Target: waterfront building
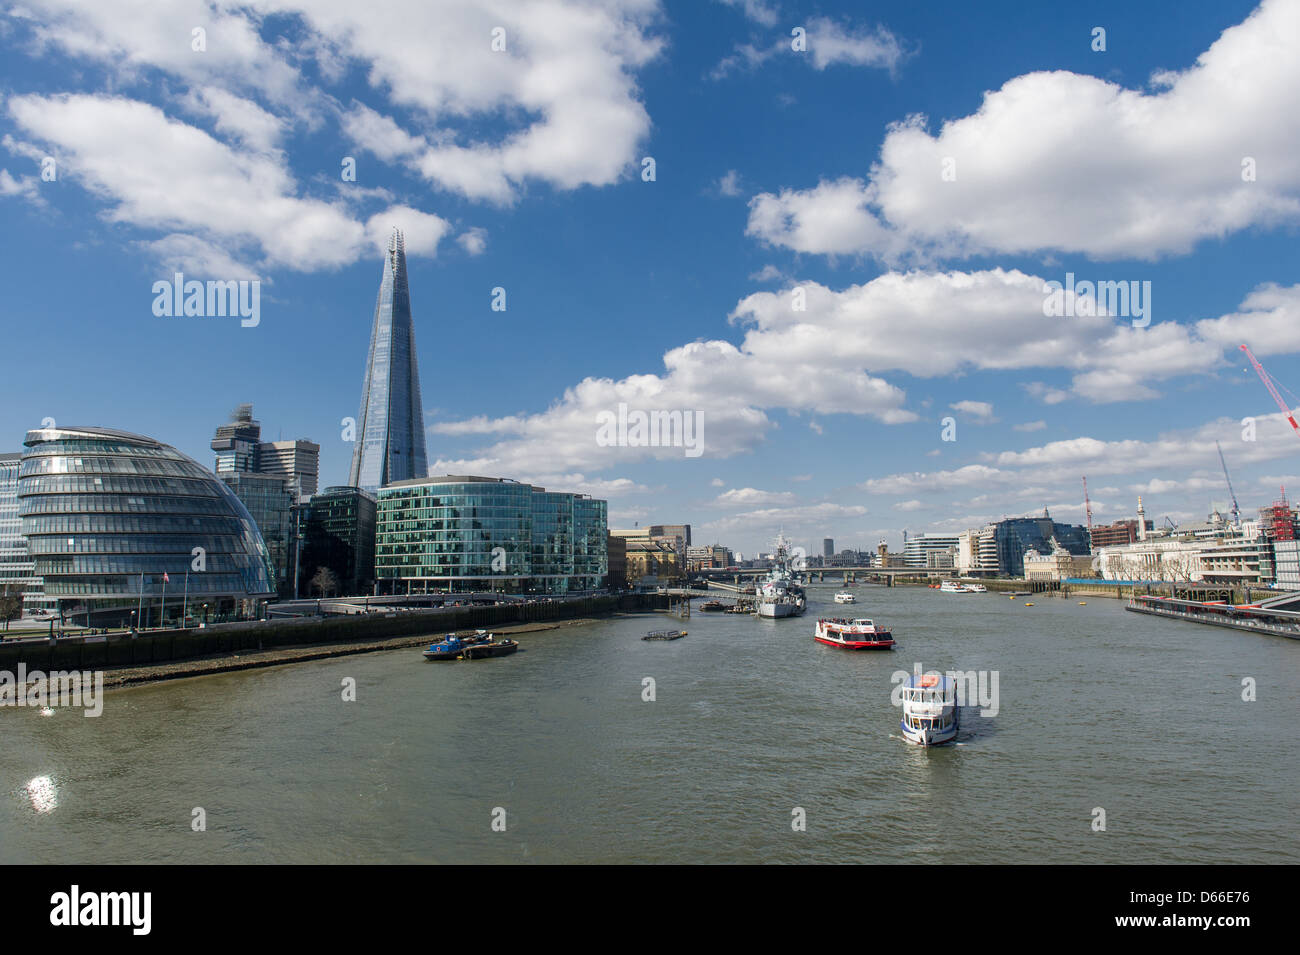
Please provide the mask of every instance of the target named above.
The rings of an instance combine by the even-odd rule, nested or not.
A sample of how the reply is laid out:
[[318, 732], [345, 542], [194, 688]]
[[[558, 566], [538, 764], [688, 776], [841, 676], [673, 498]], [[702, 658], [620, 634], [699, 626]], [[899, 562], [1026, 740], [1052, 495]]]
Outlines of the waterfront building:
[[1024, 579], [1028, 581], [1059, 581], [1072, 578], [1082, 578], [1098, 576], [1093, 566], [1095, 558], [1090, 554], [1079, 555], [1071, 553], [1052, 539], [1052, 550], [1048, 553], [1041, 553], [1031, 548], [1025, 552], [1023, 559]]
[[242, 502], [222, 480], [174, 448], [144, 436], [97, 427], [36, 429], [27, 433], [19, 478], [19, 511], [36, 575], [43, 579], [45, 596], [62, 612], [94, 623], [177, 623], [186, 609], [195, 618], [205, 606], [208, 618], [258, 616], [260, 603], [275, 592], [269, 554], [256, 524]]
[[684, 564], [675, 548], [663, 540], [641, 539], [628, 539], [626, 543], [626, 574], [627, 586], [649, 588], [680, 583], [684, 573]]
[[370, 594], [374, 586], [374, 567], [377, 509], [376, 497], [359, 487], [335, 486], [315, 495], [302, 508], [301, 522], [303, 542], [298, 571], [300, 586], [311, 581], [321, 568], [331, 571], [338, 580], [342, 595]]
[[947, 558], [946, 567], [951, 568], [958, 548], [958, 535], [942, 533], [928, 533], [906, 539], [904, 547], [904, 562], [906, 567], [925, 568], [945, 565], [944, 561], [936, 563], [930, 559], [932, 554]]
[[0, 595], [21, 595], [21, 611], [23, 615], [50, 609], [50, 602], [43, 596], [43, 581], [33, 573], [34, 563], [29, 552], [26, 538], [22, 534], [18, 497], [21, 452], [0, 453]]
[[495, 591], [514, 593], [558, 594], [599, 590], [608, 572], [606, 502], [578, 494], [558, 493], [507, 479], [469, 476], [412, 478], [385, 486], [378, 491], [375, 558], [377, 586], [382, 593], [401, 593]]
[[605, 582], [606, 589], [613, 590], [621, 590], [627, 586], [627, 542], [624, 538], [615, 536], [611, 533], [607, 533], [608, 570]]
[[388, 245], [373, 321], [348, 485], [372, 491], [407, 480], [423, 478], [427, 473], [424, 423], [415, 338], [402, 233], [395, 229]]
[[960, 575], [992, 576], [997, 574], [998, 568], [996, 529], [994, 525], [990, 524], [982, 528], [974, 528], [964, 531], [958, 535], [953, 568]]
[[1062, 524], [1053, 520], [1045, 507], [1042, 517], [1032, 517], [1005, 519], [994, 524], [994, 537], [997, 553], [999, 575], [1019, 578], [1024, 576], [1024, 553], [1032, 548], [1040, 554], [1049, 553], [1055, 548], [1049, 542], [1054, 538], [1059, 545], [1071, 554], [1085, 555], [1090, 553], [1087, 530], [1084, 526]]
[[833, 538], [824, 538], [822, 543], [823, 545], [823, 559], [831, 558], [835, 554]]
[[1290, 591], [1300, 591], [1300, 540], [1295, 539], [1286, 541], [1276, 541], [1272, 543], [1274, 562], [1274, 569], [1276, 586], [1280, 589]]

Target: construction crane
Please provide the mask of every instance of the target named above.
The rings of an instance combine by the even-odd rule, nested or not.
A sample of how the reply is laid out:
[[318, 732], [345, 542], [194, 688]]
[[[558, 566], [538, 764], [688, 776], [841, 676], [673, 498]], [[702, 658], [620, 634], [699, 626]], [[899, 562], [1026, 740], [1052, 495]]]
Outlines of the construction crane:
[[1217, 440], [1216, 445], [1225, 477], [1225, 481], [1230, 493], [1232, 504], [1231, 512], [1233, 525], [1239, 528], [1240, 524], [1240, 512], [1238, 503], [1231, 482], [1221, 446]]
[[1085, 506], [1087, 526], [1090, 537], [1092, 532], [1092, 514], [1086, 479], [1086, 475], [1082, 477], [1085, 500]]
[[1263, 383], [1285, 416], [1295, 432], [1300, 436], [1300, 426], [1291, 410], [1278, 391], [1276, 385], [1246, 344], [1241, 344], [1240, 348], [1246, 354]]

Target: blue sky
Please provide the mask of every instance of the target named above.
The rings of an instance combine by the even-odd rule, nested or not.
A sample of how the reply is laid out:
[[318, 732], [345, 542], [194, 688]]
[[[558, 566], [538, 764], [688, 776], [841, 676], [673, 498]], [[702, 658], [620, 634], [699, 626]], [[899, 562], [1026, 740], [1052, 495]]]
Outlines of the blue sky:
[[[1294, 2], [1058, 5], [916, 3], [390, 2], [381, 13], [343, 0], [180, 1], [139, 10], [125, 0], [32, 0], [0, 11], [0, 254], [5, 276], [6, 399], [0, 418], [12, 450], [43, 419], [123, 428], [161, 438], [210, 465], [210, 435], [235, 404], [250, 400], [268, 438], [308, 437], [322, 444], [322, 484], [343, 483], [351, 451], [339, 422], [356, 414], [385, 232], [404, 227], [433, 470], [504, 475], [609, 498], [612, 524], [690, 521], [698, 538], [753, 552], [782, 529], [816, 552], [823, 536], [866, 547], [909, 531], [959, 530], [1047, 506], [1061, 519], [1082, 520], [1081, 476], [1087, 474], [1097, 520], [1131, 516], [1140, 492], [1156, 519], [1195, 520], [1226, 497], [1213, 442], [1221, 440], [1243, 508], [1250, 514], [1296, 478], [1297, 441], [1235, 346], [1248, 341], [1277, 380], [1300, 387], [1300, 288], [1294, 253], [1300, 206], [1300, 15]], [[179, 270], [194, 279], [260, 279], [262, 321], [155, 317], [151, 284]], [[599, 446], [595, 416], [619, 405], [702, 414], [704, 450]], [[1152, 320], [1043, 316], [1043, 284], [1078, 279], [1151, 282]], [[491, 310], [493, 288], [506, 289], [507, 311]], [[43, 158], [56, 159], [57, 180], [41, 180]], [[1242, 440], [1244, 416], [1257, 418], [1256, 440]], [[339, 177], [347, 156], [356, 158], [356, 182]], [[941, 440], [944, 417], [956, 420], [956, 441]]]

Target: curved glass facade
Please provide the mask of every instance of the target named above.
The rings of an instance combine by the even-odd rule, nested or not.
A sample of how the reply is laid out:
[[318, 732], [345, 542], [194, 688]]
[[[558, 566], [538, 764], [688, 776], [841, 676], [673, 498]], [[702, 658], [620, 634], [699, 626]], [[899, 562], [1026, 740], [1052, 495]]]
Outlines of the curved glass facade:
[[44, 576], [46, 597], [97, 608], [134, 606], [134, 600], [156, 612], [164, 595], [168, 616], [178, 611], [187, 594], [191, 607], [270, 596], [274, 590], [267, 546], [244, 505], [222, 481], [179, 451], [146, 437], [99, 428], [52, 428], [29, 431], [19, 473], [19, 513], [37, 574]]
[[375, 574], [382, 592], [494, 590], [517, 593], [563, 593], [598, 589], [607, 571], [606, 541], [607, 537], [606, 503], [580, 495], [557, 493], [503, 479], [473, 477], [419, 478], [382, 488], [378, 493]]

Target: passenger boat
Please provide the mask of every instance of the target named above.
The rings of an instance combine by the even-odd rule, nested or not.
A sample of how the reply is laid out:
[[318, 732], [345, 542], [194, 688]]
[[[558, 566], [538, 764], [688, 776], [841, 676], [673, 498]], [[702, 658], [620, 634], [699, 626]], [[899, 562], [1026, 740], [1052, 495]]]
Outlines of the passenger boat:
[[699, 609], [703, 612], [722, 612], [726, 610], [726, 605], [720, 601], [712, 600], [702, 604]]
[[818, 620], [815, 632], [815, 640], [820, 643], [845, 649], [856, 650], [891, 649], [896, 645], [890, 630], [876, 625], [868, 618], [849, 619], [839, 618], [824, 618]]
[[941, 593], [957, 593], [962, 594], [971, 592], [966, 586], [956, 581], [946, 580], [941, 582], [939, 589]]
[[505, 639], [501, 640], [491, 639], [486, 641], [465, 646], [461, 653], [461, 657], [466, 660], [504, 656], [516, 653], [519, 647], [518, 642], [512, 639]]
[[984, 593], [988, 592], [987, 587], [981, 584], [975, 583], [969, 583], [964, 585], [968, 592], [977, 593]]
[[959, 710], [956, 697], [957, 685], [953, 678], [936, 674], [914, 675], [908, 677], [902, 688], [902, 717], [900, 725], [904, 736], [909, 742], [928, 747], [948, 742], [956, 738], [959, 726]]
[[845, 604], [854, 603], [856, 599], [855, 595], [850, 592], [840, 592], [835, 595], [834, 601], [839, 604]]
[[679, 639], [687, 635], [687, 631], [673, 630], [663, 630], [659, 631], [652, 631], [646, 634], [642, 639], [648, 641], [666, 641]]

